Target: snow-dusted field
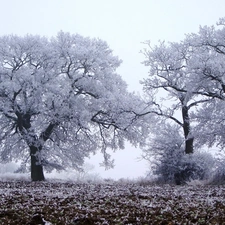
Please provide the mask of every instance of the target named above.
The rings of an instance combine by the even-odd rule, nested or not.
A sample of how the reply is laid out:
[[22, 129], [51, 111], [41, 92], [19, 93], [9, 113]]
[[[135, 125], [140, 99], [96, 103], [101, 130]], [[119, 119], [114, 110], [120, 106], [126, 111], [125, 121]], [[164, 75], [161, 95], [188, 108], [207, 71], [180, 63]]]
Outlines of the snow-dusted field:
[[65, 183], [57, 182], [38, 182], [34, 183], [27, 181], [5, 181], [0, 183], [0, 225], [39, 224], [41, 220], [45, 224], [59, 224], [64, 225], [71, 224], [134, 224], [138, 225], [151, 224], [183, 224], [225, 224], [225, 186], [161, 186], [145, 184], [113, 182], [97, 183], [73, 183], [69, 182]]

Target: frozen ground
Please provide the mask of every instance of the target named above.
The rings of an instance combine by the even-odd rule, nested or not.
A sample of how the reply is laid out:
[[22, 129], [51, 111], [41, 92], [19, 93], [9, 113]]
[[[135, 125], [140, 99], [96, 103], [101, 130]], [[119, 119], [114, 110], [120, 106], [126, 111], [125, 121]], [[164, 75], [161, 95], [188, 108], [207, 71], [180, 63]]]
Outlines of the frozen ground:
[[210, 225], [220, 225], [225, 224], [225, 186], [216, 186], [204, 185], [199, 182], [192, 182], [185, 186], [156, 185], [152, 183], [139, 179], [130, 181], [125, 179], [117, 181], [103, 179], [97, 174], [93, 173], [93, 167], [87, 164], [84, 173], [76, 173], [46, 174], [47, 182], [30, 182], [30, 174], [15, 174], [11, 172], [15, 169], [12, 164], [1, 166], [0, 175], [0, 225], [35, 225], [39, 224], [48, 225], [77, 225], [106, 224], [113, 225], [121, 224], [146, 225], [144, 224], [187, 225], [201, 224]]
[[208, 224], [225, 224], [225, 186], [203, 186], [199, 185], [191, 186], [168, 186], [170, 185], [159, 186], [142, 182], [116, 182], [110, 181], [82, 182], [61, 182], [52, 180], [46, 182], [12, 181], [0, 181], [0, 224], [4, 225], [8, 224], [13, 225], [23, 224], [28, 225], [43, 224], [47, 225], [52, 224], [59, 225], [86, 224], [131, 224], [135, 225], [156, 224], [166, 225], [185, 224]]

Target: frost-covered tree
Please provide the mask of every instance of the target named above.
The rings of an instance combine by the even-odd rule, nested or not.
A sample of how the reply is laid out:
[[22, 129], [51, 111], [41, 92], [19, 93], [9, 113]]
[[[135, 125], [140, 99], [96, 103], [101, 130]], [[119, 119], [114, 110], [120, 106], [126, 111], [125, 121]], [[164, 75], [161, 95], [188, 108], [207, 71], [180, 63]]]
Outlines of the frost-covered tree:
[[84, 158], [100, 149], [103, 153], [105, 166], [111, 166], [110, 155], [106, 152], [107, 148], [117, 149], [124, 147], [124, 141], [128, 140], [135, 145], [144, 141], [144, 137], [148, 130], [141, 121], [138, 116], [143, 113], [140, 99], [133, 94], [127, 92], [126, 84], [116, 72], [116, 68], [120, 65], [121, 61], [113, 55], [107, 44], [103, 40], [86, 38], [76, 35], [60, 32], [57, 36], [50, 39], [44, 37], [28, 35], [23, 37], [13, 35], [0, 37], [0, 126], [1, 130], [0, 137], [0, 161], [7, 162], [13, 160], [22, 160], [23, 165], [31, 164], [31, 179], [35, 181], [44, 180], [43, 167], [61, 169], [67, 167], [79, 168], [84, 162]]
[[184, 150], [186, 154], [190, 154], [194, 152], [194, 145], [193, 147], [194, 137], [191, 129], [190, 110], [195, 107], [200, 103], [207, 101], [206, 97], [199, 98], [199, 94], [198, 86], [193, 85], [191, 82], [192, 75], [189, 70], [189, 61], [191, 57], [189, 46], [183, 42], [179, 43], [171, 43], [165, 44], [164, 42], [160, 42], [158, 46], [153, 47], [147, 42], [148, 48], [143, 51], [146, 58], [144, 64], [150, 68], [148, 79], [147, 78], [142, 81], [143, 87], [148, 99], [148, 104], [153, 108], [149, 111], [159, 116], [158, 118], [163, 120], [167, 119], [176, 124], [183, 130], [183, 139], [185, 143], [185, 147]]
[[[183, 138], [185, 145], [184, 152], [188, 154], [194, 152], [193, 143], [197, 149], [204, 146], [209, 147], [216, 145], [224, 149], [225, 143], [225, 134], [224, 130], [225, 124], [224, 114], [225, 106], [225, 41], [225, 19], [220, 19], [218, 28], [211, 26], [200, 27], [198, 34], [188, 34], [185, 39], [177, 43], [168, 43], [160, 42], [157, 46], [153, 47], [148, 43], [148, 48], [143, 51], [146, 57], [144, 64], [150, 68], [149, 77], [142, 81], [145, 92], [149, 98], [148, 103], [151, 107], [151, 112], [157, 115], [159, 120], [167, 122], [169, 121], [178, 125], [179, 130], [183, 130]], [[171, 138], [169, 134], [163, 136], [161, 142], [155, 135], [153, 144], [156, 140], [160, 143], [167, 142]], [[168, 149], [164, 146], [165, 151]], [[152, 147], [148, 148], [152, 151]]]
[[212, 100], [202, 105], [194, 115], [195, 120], [198, 124], [197, 130], [198, 142], [201, 145], [206, 144], [210, 147], [216, 144], [223, 148], [225, 143], [224, 127], [225, 125], [224, 121], [225, 117], [224, 113], [225, 107], [225, 44], [225, 19], [223, 18], [217, 23], [218, 27], [212, 26], [208, 26], [200, 27], [198, 34], [188, 34], [185, 40], [186, 43], [192, 51], [192, 57], [191, 57], [189, 70], [193, 73], [192, 80], [192, 84], [199, 87], [199, 91], [202, 95], [211, 97]]

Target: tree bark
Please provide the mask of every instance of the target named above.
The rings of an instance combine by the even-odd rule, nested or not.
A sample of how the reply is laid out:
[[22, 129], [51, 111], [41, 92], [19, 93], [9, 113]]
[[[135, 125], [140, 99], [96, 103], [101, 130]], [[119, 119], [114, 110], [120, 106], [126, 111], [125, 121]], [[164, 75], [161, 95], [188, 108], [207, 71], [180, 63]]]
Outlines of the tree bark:
[[185, 140], [185, 153], [187, 154], [191, 154], [194, 152], [193, 141], [194, 143], [194, 138], [192, 137], [190, 137], [190, 122], [189, 117], [188, 108], [187, 106], [183, 106], [182, 109], [183, 124], [183, 128]]
[[31, 180], [34, 181], [43, 181], [45, 180], [43, 170], [43, 166], [41, 163], [39, 157], [38, 159], [38, 155], [42, 149], [43, 145], [41, 144], [42, 142], [44, 143], [48, 140], [52, 133], [54, 129], [59, 123], [55, 122], [56, 123], [50, 123], [46, 129], [41, 134], [38, 141], [36, 140], [32, 142], [33, 144], [28, 147], [30, 147], [31, 165]]
[[185, 152], [186, 154], [190, 154], [194, 153], [194, 147], [193, 146], [194, 138], [188, 138], [190, 139], [186, 139], [185, 142]]
[[57, 122], [50, 122], [46, 129], [41, 133], [39, 139], [36, 135], [29, 131], [31, 127], [31, 118], [32, 114], [27, 112], [28, 113], [23, 113], [19, 108], [16, 112], [17, 118], [17, 128], [16, 128], [21, 134], [29, 147], [30, 151], [31, 163], [31, 180], [34, 181], [43, 181], [45, 180], [43, 170], [43, 166], [40, 157], [39, 153], [41, 152], [43, 145], [50, 137], [54, 129], [59, 123]]
[[40, 148], [39, 148], [36, 146], [30, 146], [31, 165], [31, 180], [34, 181], [43, 181], [45, 180], [43, 171], [43, 167], [41, 163], [38, 158], [38, 153], [40, 152]]
[[[27, 143], [30, 149], [31, 165], [31, 180], [34, 181], [43, 181], [45, 180], [43, 171], [43, 167], [41, 164], [39, 159], [38, 158], [38, 154], [42, 148], [42, 146], [38, 147], [34, 144], [37, 144], [36, 138], [35, 136], [27, 135], [28, 131], [31, 127], [31, 114], [27, 113], [23, 113], [18, 110], [16, 111], [17, 119], [17, 126], [20, 132], [24, 137], [24, 139]], [[26, 130], [26, 132], [23, 131]]]

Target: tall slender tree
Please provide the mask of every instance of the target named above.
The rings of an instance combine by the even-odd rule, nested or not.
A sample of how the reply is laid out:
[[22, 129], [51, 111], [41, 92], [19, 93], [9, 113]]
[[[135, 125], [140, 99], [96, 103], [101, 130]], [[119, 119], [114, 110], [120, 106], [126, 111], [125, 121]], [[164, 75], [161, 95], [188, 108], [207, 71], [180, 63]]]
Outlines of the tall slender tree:
[[188, 68], [190, 57], [190, 50], [189, 46], [182, 42], [180, 43], [168, 43], [168, 45], [161, 41], [158, 46], [153, 47], [148, 43], [148, 48], [144, 52], [146, 59], [143, 63], [150, 68], [149, 74], [148, 78], [143, 80], [142, 82], [144, 90], [148, 97], [148, 103], [153, 108], [149, 111], [164, 119], [168, 119], [172, 122], [175, 122], [183, 131], [183, 135], [185, 146], [184, 150], [186, 154], [190, 154], [194, 152], [194, 145], [193, 147], [194, 137], [192, 133], [190, 115], [189, 113], [191, 109], [195, 107], [200, 103], [207, 101], [207, 98], [198, 98], [199, 94], [198, 87], [192, 86], [190, 80], [192, 76]]

